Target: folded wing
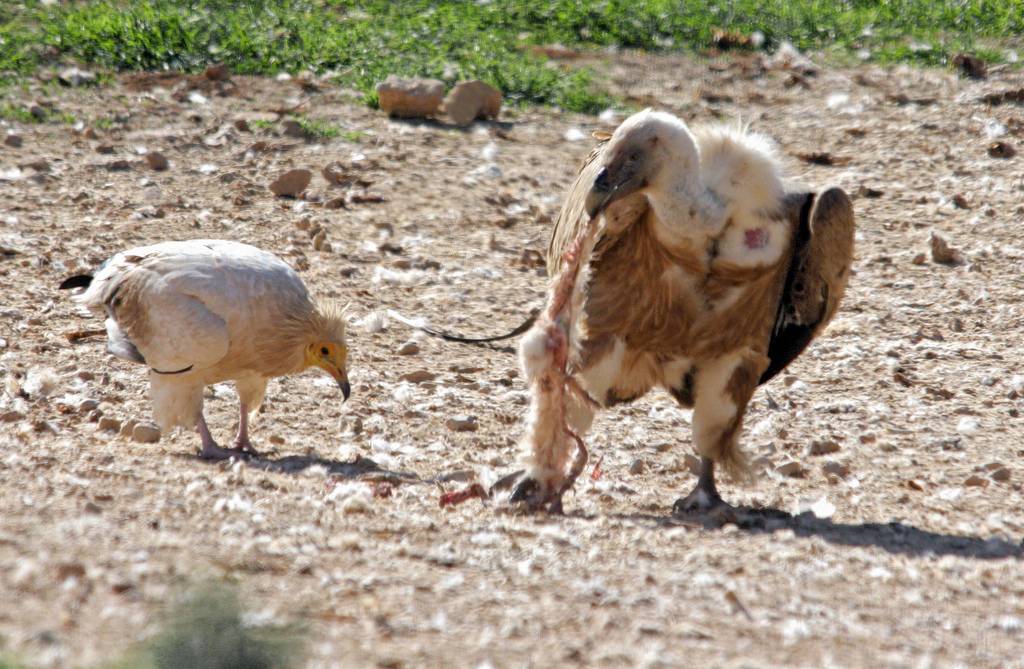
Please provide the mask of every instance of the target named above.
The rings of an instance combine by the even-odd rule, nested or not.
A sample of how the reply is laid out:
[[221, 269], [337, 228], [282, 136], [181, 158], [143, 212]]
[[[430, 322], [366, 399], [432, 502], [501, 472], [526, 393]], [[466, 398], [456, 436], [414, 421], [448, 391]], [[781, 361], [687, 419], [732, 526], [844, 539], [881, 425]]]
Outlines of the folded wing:
[[812, 194], [789, 196], [787, 203], [789, 214], [796, 228], [794, 253], [768, 350], [770, 365], [759, 380], [762, 385], [787, 367], [825, 327], [837, 310], [846, 287], [853, 258], [855, 225], [852, 202], [841, 188], [831, 188], [816, 197]]

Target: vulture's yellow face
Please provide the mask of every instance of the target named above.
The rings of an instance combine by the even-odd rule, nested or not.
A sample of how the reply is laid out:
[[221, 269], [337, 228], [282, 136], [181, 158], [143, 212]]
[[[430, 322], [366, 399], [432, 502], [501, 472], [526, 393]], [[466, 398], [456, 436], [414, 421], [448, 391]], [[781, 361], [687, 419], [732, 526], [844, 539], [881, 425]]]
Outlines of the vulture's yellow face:
[[343, 344], [339, 344], [335, 342], [323, 341], [325, 342], [315, 342], [307, 346], [305, 354], [305, 367], [320, 367], [334, 378], [342, 392], [345, 400], [349, 398], [351, 390], [346, 368], [347, 354], [347, 347]]

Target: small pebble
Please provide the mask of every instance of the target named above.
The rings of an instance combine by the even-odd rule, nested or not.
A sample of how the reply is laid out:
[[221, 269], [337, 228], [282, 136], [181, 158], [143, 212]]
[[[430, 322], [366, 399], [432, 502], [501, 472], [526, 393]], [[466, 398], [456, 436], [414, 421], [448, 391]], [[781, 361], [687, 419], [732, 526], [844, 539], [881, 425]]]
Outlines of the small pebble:
[[837, 452], [840, 450], [840, 446], [837, 442], [830, 440], [815, 440], [810, 445], [808, 451], [809, 455], [816, 456], [829, 454]]
[[142, 443], [155, 443], [159, 441], [160, 437], [160, 432], [157, 426], [145, 423], [139, 423], [134, 426], [131, 436], [134, 441]]
[[478, 428], [478, 422], [476, 417], [471, 415], [458, 415], [447, 418], [445, 425], [449, 430], [457, 432], [475, 432]]
[[145, 158], [148, 165], [153, 171], [166, 171], [169, 167], [169, 162], [165, 155], [159, 152], [151, 152], [146, 154]]
[[638, 458], [632, 461], [629, 467], [629, 473], [635, 475], [641, 474], [645, 471], [646, 467], [645, 460]]
[[312, 178], [312, 171], [304, 169], [294, 169], [288, 171], [281, 175], [269, 185], [270, 190], [276, 195], [280, 197], [295, 197], [302, 193], [308, 186]]
[[804, 476], [805, 472], [804, 468], [801, 463], [791, 460], [780, 465], [775, 469], [780, 475], [797, 478]]
[[419, 353], [421, 349], [417, 341], [409, 340], [402, 344], [397, 351], [397, 355], [415, 355]]
[[107, 416], [104, 416], [99, 419], [97, 429], [101, 431], [118, 432], [121, 427], [121, 421], [115, 418]]
[[416, 384], [432, 381], [436, 378], [437, 374], [424, 370], [415, 370], [417, 371], [410, 372], [401, 376], [400, 380]]

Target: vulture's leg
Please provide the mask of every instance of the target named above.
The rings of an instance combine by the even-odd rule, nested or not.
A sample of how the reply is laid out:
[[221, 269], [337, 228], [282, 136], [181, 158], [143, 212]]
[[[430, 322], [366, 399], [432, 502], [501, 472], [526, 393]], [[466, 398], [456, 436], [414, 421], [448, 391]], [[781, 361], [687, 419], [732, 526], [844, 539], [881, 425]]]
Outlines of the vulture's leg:
[[249, 416], [252, 409], [259, 408], [263, 400], [267, 385], [267, 380], [261, 376], [251, 375], [236, 379], [235, 383], [239, 398], [240, 408], [238, 429], [234, 444], [237, 451], [253, 456], [260, 455], [253, 446], [249, 438]]
[[201, 437], [202, 447], [200, 458], [208, 460], [221, 460], [240, 456], [239, 450], [222, 448], [215, 441], [211, 433], [202, 413], [200, 413], [197, 426], [197, 431]]
[[690, 494], [674, 503], [674, 512], [681, 513], [710, 510], [725, 505], [716, 488], [714, 476], [716, 464], [724, 467], [735, 477], [742, 477], [747, 471], [745, 459], [737, 443], [746, 407], [768, 362], [768, 357], [748, 349], [701, 364], [695, 374], [693, 428], [694, 441], [702, 460], [697, 485]]
[[700, 460], [700, 470], [697, 484], [692, 492], [676, 501], [673, 508], [674, 513], [680, 514], [697, 511], [706, 511], [726, 504], [718, 493], [714, 477], [714, 460], [702, 456]]
[[237, 434], [234, 441], [235, 446], [235, 450], [255, 456], [259, 454], [250, 442], [248, 433], [249, 413], [249, 408], [246, 403], [240, 402], [239, 424]]

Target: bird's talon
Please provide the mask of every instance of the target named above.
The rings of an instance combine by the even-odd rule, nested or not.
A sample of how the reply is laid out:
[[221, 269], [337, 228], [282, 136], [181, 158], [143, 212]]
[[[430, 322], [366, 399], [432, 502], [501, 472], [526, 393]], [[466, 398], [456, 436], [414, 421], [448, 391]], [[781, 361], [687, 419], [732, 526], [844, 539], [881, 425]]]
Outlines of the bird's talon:
[[509, 498], [510, 503], [515, 504], [524, 503], [528, 506], [533, 507], [540, 487], [538, 481], [529, 477], [524, 477], [515, 487]]
[[703, 488], [699, 487], [686, 496], [677, 500], [673, 506], [673, 514], [680, 515], [706, 514], [721, 509], [731, 509], [732, 507], [721, 498], [716, 491], [709, 492]]
[[539, 481], [530, 477], [524, 477], [516, 486], [509, 498], [510, 505], [521, 505], [530, 512], [545, 511], [549, 513], [559, 515], [563, 514], [562, 496], [564, 491], [556, 490], [544, 490]]

